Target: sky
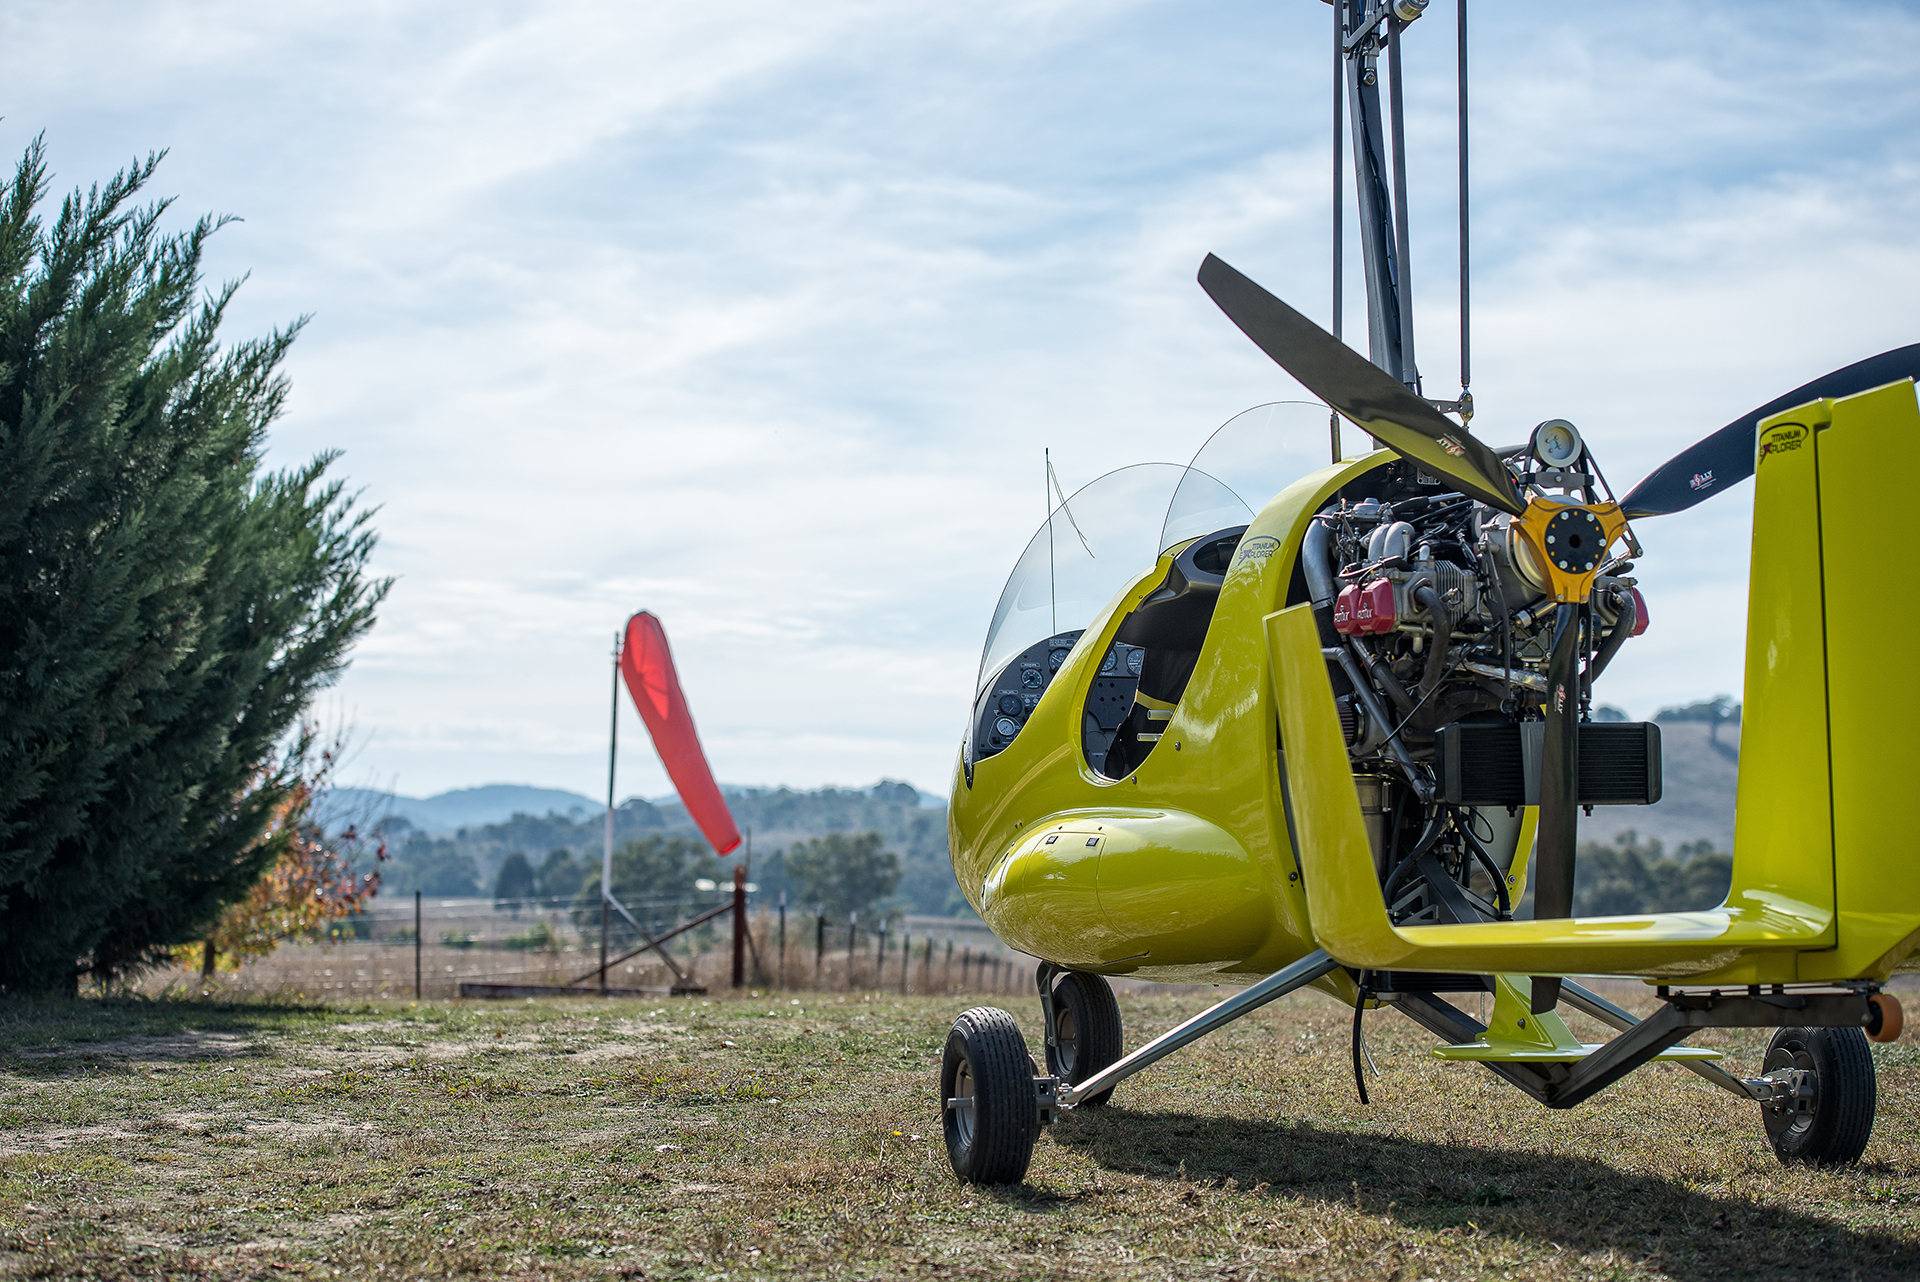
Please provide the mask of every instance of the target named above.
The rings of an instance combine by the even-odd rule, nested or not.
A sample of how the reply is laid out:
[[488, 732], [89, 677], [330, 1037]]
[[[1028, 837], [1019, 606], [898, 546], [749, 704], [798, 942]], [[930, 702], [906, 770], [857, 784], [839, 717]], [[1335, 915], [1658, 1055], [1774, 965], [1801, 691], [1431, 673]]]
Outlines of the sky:
[[[154, 186], [178, 215], [236, 214], [209, 251], [209, 283], [246, 276], [225, 331], [233, 342], [307, 315], [268, 462], [290, 468], [324, 450], [379, 516], [375, 570], [395, 579], [377, 626], [315, 710], [357, 745], [345, 781], [418, 795], [500, 781], [605, 793], [611, 645], [626, 616], [644, 607], [664, 620], [709, 757], [723, 782], [804, 787], [898, 779], [946, 791], [992, 609], [1014, 561], [1044, 518], [1043, 449], [1069, 492], [1126, 463], [1187, 461], [1236, 412], [1304, 394], [1223, 319], [1192, 279], [1212, 250], [1324, 323], [1329, 318], [1330, 9], [1315, 0], [985, 0], [949, 7], [890, 0], [216, 3], [16, 0], [0, 12], [0, 157], [44, 133], [59, 194], [166, 148]], [[1620, 491], [1697, 437], [1821, 372], [1920, 337], [1920, 140], [1920, 9], [1905, 3], [1652, 3], [1484, 3], [1471, 6], [1474, 430], [1504, 445], [1549, 416], [1575, 421]], [[1632, 715], [1740, 689], [1751, 486], [1639, 528], [1652, 627], [1620, 653], [1599, 694]], [[1416, 345], [1429, 396], [1458, 392], [1452, 0], [1438, 0], [1406, 34]], [[670, 790], [627, 707], [618, 796]], [[1362, 334], [1358, 288], [1348, 294], [1349, 335]]]

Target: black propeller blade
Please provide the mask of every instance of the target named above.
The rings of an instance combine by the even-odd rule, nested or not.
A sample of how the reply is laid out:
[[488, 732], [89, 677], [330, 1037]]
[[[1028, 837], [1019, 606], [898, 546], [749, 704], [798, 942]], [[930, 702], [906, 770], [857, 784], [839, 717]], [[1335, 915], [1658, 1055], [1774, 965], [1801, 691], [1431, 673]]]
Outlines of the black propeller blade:
[[1677, 513], [1754, 475], [1757, 422], [1787, 409], [1816, 399], [1848, 396], [1905, 378], [1920, 378], [1920, 343], [1894, 349], [1830, 372], [1751, 411], [1695, 443], [1650, 473], [1622, 499], [1622, 508], [1629, 518]]
[[1509, 471], [1491, 449], [1369, 361], [1216, 256], [1209, 253], [1198, 272], [1199, 283], [1222, 310], [1267, 355], [1339, 413], [1433, 475], [1445, 477], [1469, 495], [1509, 513], [1520, 514], [1526, 506]]
[[[1562, 603], [1557, 609], [1547, 674], [1548, 697], [1546, 702], [1533, 880], [1536, 920], [1572, 917], [1577, 832], [1579, 723], [1577, 677], [1580, 606]], [[1534, 977], [1532, 1009], [1536, 1014], [1553, 1009], [1559, 999], [1559, 979]]]

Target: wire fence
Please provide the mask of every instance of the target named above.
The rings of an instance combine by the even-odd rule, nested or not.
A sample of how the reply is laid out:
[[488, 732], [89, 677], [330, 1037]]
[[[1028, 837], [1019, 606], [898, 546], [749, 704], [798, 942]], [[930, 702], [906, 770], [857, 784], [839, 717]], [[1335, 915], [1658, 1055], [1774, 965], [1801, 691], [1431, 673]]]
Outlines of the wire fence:
[[[145, 975], [135, 986], [150, 995], [192, 993], [301, 999], [455, 997], [463, 984], [580, 985], [584, 996], [598, 991], [601, 938], [597, 910], [577, 914], [573, 901], [424, 899], [414, 900], [375, 900], [368, 911], [336, 923], [325, 942], [285, 944], [270, 955], [206, 977], [198, 967], [165, 969]], [[924, 916], [839, 920], [753, 902], [750, 895], [742, 981], [751, 988], [926, 993], [1024, 993], [1030, 988], [1034, 959], [1003, 946], [982, 923]], [[717, 992], [732, 985], [733, 941], [731, 913], [725, 913], [665, 945], [687, 984]], [[672, 988], [682, 981], [616, 912], [606, 933], [609, 959], [640, 945], [644, 950], [607, 968], [607, 987], [615, 989]], [[725, 893], [705, 893], [685, 898], [633, 902], [626, 905], [651, 936], [731, 900]]]

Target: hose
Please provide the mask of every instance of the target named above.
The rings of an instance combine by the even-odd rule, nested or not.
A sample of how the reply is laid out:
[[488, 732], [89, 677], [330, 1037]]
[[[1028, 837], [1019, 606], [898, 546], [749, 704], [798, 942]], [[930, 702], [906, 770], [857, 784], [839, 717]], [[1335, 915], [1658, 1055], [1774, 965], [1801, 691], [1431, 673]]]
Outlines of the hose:
[[1329, 519], [1317, 515], [1310, 523], [1303, 538], [1302, 553], [1302, 566], [1312, 603], [1317, 608], [1323, 606], [1332, 607], [1337, 593], [1331, 561], [1332, 535]]
[[1632, 634], [1637, 622], [1638, 606], [1632, 591], [1615, 583], [1609, 586], [1608, 593], [1609, 602], [1617, 611], [1616, 620], [1588, 667], [1584, 677], [1585, 691], [1590, 694], [1593, 682], [1605, 669], [1623, 644]]
[[1374, 654], [1356, 638], [1348, 642], [1359, 655], [1367, 671], [1394, 704], [1399, 716], [1403, 720], [1410, 717], [1416, 708], [1416, 702], [1383, 659]]
[[1432, 692], [1445, 674], [1454, 621], [1446, 606], [1442, 593], [1433, 586], [1423, 586], [1415, 590], [1414, 599], [1428, 611], [1433, 621], [1433, 643], [1429, 648], [1424, 673], [1418, 689], [1422, 699]]
[[1301, 565], [1307, 584], [1318, 633], [1323, 647], [1339, 645], [1341, 637], [1334, 625], [1334, 606], [1338, 589], [1332, 564], [1332, 534], [1330, 521], [1325, 516], [1317, 516], [1309, 522], [1302, 544]]
[[1424, 829], [1412, 849], [1400, 862], [1389, 877], [1382, 892], [1389, 910], [1394, 902], [1394, 896], [1405, 875], [1414, 868], [1420, 858], [1431, 848], [1446, 829], [1448, 821], [1447, 810], [1440, 806], [1428, 820]]

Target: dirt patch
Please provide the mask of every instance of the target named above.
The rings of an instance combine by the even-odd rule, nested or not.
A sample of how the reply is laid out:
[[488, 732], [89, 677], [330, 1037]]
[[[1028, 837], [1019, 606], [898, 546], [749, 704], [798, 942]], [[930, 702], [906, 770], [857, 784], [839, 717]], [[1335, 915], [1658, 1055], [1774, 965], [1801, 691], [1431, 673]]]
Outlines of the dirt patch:
[[0, 1157], [58, 1152], [77, 1146], [111, 1145], [145, 1138], [142, 1132], [117, 1125], [99, 1125], [85, 1127], [57, 1128], [34, 1132], [14, 1132], [0, 1148]]
[[75, 1058], [80, 1059], [120, 1059], [138, 1062], [155, 1062], [233, 1058], [263, 1053], [265, 1049], [241, 1034], [214, 1032], [187, 1032], [164, 1036], [133, 1036], [118, 1040], [73, 1044], [65, 1047], [23, 1049], [16, 1052], [23, 1059]]
[[351, 1122], [335, 1119], [312, 1121], [282, 1120], [249, 1121], [245, 1128], [249, 1134], [264, 1136], [290, 1141], [299, 1141], [324, 1136], [377, 1132], [380, 1128], [373, 1122]]

